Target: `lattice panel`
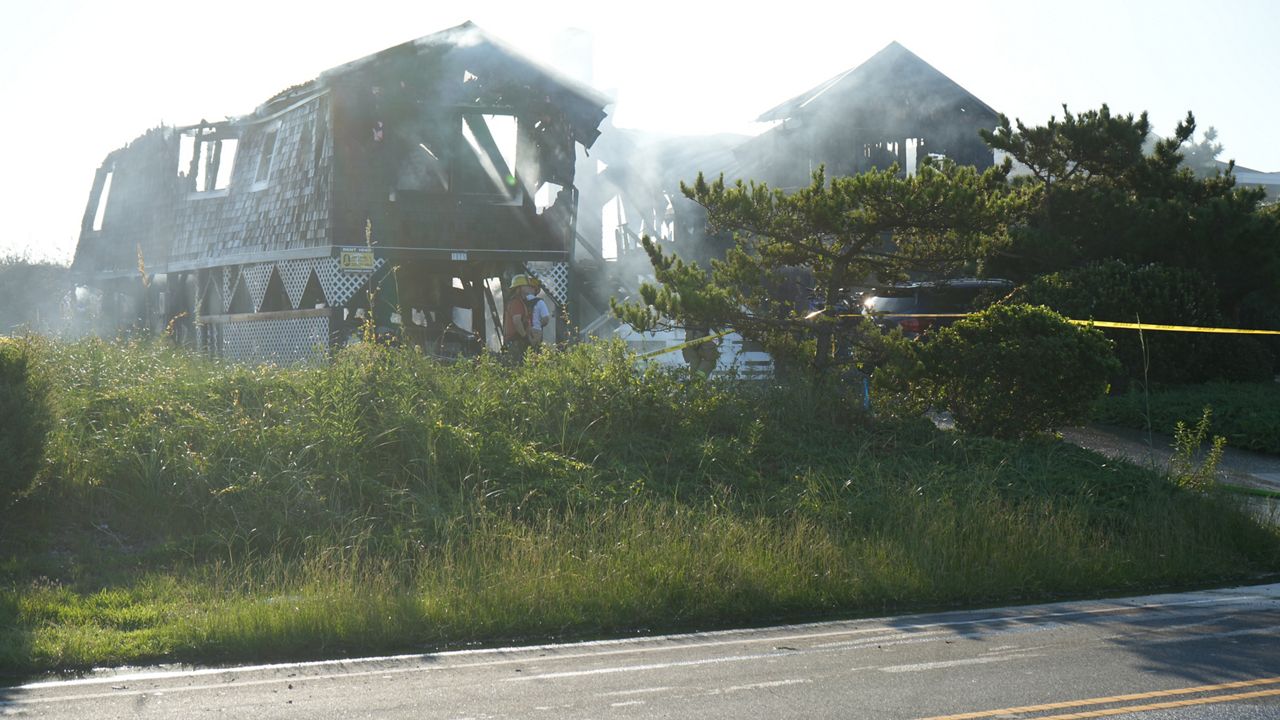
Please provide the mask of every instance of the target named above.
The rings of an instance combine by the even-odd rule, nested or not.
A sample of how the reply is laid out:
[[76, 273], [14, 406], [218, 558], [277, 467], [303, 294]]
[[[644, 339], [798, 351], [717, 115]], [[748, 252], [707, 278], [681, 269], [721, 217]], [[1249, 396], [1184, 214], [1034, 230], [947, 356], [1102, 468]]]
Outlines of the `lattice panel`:
[[221, 285], [222, 291], [222, 300], [224, 308], [230, 304], [231, 292], [235, 285], [233, 279], [238, 282], [239, 276], [239, 270], [238, 266], [228, 266], [222, 268], [222, 281]]
[[260, 310], [274, 265], [273, 263], [260, 263], [245, 266], [242, 271], [242, 277], [247, 286], [255, 313]]
[[385, 261], [382, 257], [375, 260], [373, 273], [347, 273], [341, 270], [337, 258], [327, 258], [315, 261], [315, 270], [329, 306], [344, 306], [367, 281], [385, 265]]
[[564, 262], [556, 262], [539, 261], [525, 263], [527, 270], [538, 277], [542, 282], [545, 289], [552, 297], [557, 305], [565, 305], [569, 286], [569, 264]]
[[232, 268], [232, 278], [229, 291], [224, 297], [226, 311], [230, 312], [236, 294], [239, 290], [241, 286], [245, 284], [245, 278], [239, 267]]
[[239, 362], [287, 365], [306, 362], [320, 362], [326, 360], [330, 328], [330, 318], [326, 316], [302, 318], [228, 322], [217, 326], [221, 336], [221, 354], [226, 359]]
[[316, 262], [310, 259], [287, 260], [277, 263], [277, 270], [280, 276], [292, 308], [298, 309], [301, 298]]
[[[221, 273], [208, 272], [210, 273], [200, 273], [199, 277], [203, 276], [204, 284], [198, 287], [198, 303], [205, 303], [198, 306], [202, 314], [212, 314], [212, 308], [204, 301], [210, 297], [210, 290], [221, 291]], [[219, 304], [223, 301], [219, 296]]]

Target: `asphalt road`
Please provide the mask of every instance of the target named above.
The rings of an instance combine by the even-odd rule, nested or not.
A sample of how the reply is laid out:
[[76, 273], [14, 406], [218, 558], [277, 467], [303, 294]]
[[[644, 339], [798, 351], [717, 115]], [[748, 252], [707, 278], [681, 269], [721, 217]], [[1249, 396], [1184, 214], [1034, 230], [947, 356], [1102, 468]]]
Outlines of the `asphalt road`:
[[233, 668], [159, 668], [111, 670], [72, 680], [48, 680], [0, 690], [0, 717], [65, 718], [659, 718], [937, 718], [1141, 718], [1145, 720], [1280, 719], [1280, 584], [1194, 593], [850, 621], [638, 639]]

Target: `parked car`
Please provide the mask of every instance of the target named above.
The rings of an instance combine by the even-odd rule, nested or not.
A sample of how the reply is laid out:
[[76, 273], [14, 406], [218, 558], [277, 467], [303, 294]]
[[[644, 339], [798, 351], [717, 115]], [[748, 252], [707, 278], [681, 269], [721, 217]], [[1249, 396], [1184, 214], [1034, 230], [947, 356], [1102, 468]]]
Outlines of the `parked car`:
[[[916, 338], [929, 331], [952, 324], [963, 314], [979, 310], [1004, 296], [1014, 288], [1012, 281], [1000, 279], [981, 279], [964, 278], [939, 281], [918, 282], [874, 288], [861, 296], [861, 313], [871, 317], [878, 327], [887, 331], [900, 327], [906, 337]], [[942, 315], [945, 317], [911, 317], [914, 315]]]

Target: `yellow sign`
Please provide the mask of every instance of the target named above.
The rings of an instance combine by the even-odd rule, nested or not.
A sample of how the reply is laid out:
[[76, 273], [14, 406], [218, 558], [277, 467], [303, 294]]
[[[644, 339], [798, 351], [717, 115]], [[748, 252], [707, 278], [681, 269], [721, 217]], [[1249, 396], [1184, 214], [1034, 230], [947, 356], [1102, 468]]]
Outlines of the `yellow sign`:
[[366, 248], [343, 248], [340, 253], [339, 264], [340, 269], [346, 272], [372, 272], [375, 268], [375, 257], [372, 249]]

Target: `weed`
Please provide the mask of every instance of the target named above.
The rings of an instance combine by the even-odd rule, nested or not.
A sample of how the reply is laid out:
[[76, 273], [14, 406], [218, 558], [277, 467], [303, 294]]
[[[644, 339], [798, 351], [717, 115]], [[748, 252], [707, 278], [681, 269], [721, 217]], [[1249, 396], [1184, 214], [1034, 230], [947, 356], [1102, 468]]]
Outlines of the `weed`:
[[904, 609], [1036, 599], [1242, 578], [1280, 568], [1280, 538], [1211, 494], [1188, 492], [1141, 468], [1117, 464], [1050, 440], [1015, 442], [956, 436], [910, 420], [870, 420], [856, 396], [820, 386], [707, 381], [636, 365], [620, 344], [582, 346], [533, 356], [520, 368], [485, 359], [442, 364], [408, 349], [369, 343], [345, 349], [329, 365], [295, 369], [234, 367], [185, 356], [159, 342], [118, 345], [88, 341], [32, 345], [31, 368], [48, 381], [49, 430], [35, 485], [0, 527], [0, 668], [25, 671], [144, 661], [264, 660], [445, 647], [466, 643], [598, 636], [763, 623]]
[[1201, 456], [1204, 443], [1209, 435], [1212, 413], [1210, 407], [1205, 407], [1195, 426], [1190, 428], [1180, 420], [1176, 425], [1174, 431], [1174, 453], [1170, 462], [1170, 474], [1173, 481], [1181, 487], [1202, 492], [1212, 489], [1215, 485], [1217, 469], [1222, 457], [1226, 439], [1220, 436], [1213, 436], [1209, 450]]

